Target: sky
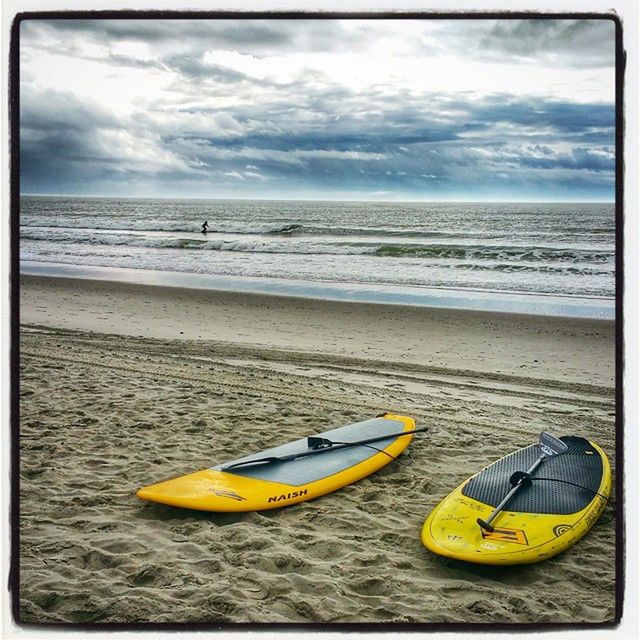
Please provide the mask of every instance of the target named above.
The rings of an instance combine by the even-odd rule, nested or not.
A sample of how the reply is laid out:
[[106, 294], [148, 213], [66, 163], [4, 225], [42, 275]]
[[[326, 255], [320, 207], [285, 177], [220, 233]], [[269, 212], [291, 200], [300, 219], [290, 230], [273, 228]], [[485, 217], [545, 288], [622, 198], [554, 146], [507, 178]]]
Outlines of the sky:
[[152, 197], [464, 201], [613, 201], [615, 176], [615, 29], [612, 20], [419, 19], [292, 20], [280, 19], [227, 20], [24, 20], [20, 30], [20, 163], [21, 193]]

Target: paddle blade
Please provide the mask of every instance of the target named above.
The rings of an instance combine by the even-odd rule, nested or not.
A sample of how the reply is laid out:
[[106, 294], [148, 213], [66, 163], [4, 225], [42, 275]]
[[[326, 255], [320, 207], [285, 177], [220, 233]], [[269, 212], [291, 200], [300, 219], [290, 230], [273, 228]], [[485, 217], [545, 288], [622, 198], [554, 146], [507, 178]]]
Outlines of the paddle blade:
[[539, 438], [538, 446], [545, 457], [550, 457], [564, 453], [569, 447], [561, 440], [546, 432], [541, 432]]

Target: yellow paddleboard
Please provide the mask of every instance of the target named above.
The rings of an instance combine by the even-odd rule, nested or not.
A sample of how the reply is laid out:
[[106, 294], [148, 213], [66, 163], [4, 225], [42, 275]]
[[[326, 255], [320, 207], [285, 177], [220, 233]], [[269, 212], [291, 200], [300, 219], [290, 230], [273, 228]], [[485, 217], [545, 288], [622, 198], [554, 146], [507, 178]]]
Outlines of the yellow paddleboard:
[[539, 452], [537, 444], [521, 449], [497, 461], [463, 483], [436, 506], [425, 521], [422, 531], [422, 542], [428, 549], [442, 556], [470, 562], [494, 565], [505, 565], [535, 563], [554, 556], [571, 546], [587, 533], [602, 513], [611, 491], [611, 472], [607, 456], [596, 444], [580, 437], [566, 436], [559, 439], [567, 445], [567, 451], [544, 460], [531, 476], [532, 481], [524, 483], [491, 523], [492, 532], [477, 524], [478, 517], [485, 522], [513, 486], [512, 474], [530, 469]]
[[[413, 418], [390, 414], [385, 414], [377, 418], [341, 427], [322, 433], [190, 474], [141, 488], [136, 494], [140, 499], [185, 508], [207, 511], [236, 512], [256, 511], [286, 506], [308, 500], [334, 491], [368, 476], [398, 457], [410, 443], [415, 426]], [[350, 445], [365, 440], [371, 443]]]

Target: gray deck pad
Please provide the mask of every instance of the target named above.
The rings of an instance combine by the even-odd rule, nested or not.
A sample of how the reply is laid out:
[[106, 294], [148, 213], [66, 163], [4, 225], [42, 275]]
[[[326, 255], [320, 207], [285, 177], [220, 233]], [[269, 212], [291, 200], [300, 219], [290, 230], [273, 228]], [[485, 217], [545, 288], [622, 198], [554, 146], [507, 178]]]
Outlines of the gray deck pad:
[[[546, 459], [533, 474], [534, 478], [551, 478], [559, 481], [534, 481], [530, 486], [521, 488], [504, 509], [511, 512], [549, 514], [571, 514], [581, 511], [591, 503], [602, 481], [603, 467], [601, 455], [586, 439], [573, 436], [564, 436], [559, 438], [569, 446], [565, 453]], [[517, 471], [527, 471], [539, 456], [539, 449], [536, 444], [517, 451], [495, 462], [469, 481], [462, 490], [462, 494], [495, 508], [512, 487], [509, 481], [512, 474]], [[566, 482], [575, 483], [585, 488], [576, 487]]]
[[[383, 449], [391, 444], [396, 438], [388, 438], [366, 446], [362, 445], [331, 451], [327, 451], [314, 455], [281, 463], [257, 464], [253, 466], [239, 467], [225, 472], [238, 475], [296, 486], [301, 486], [335, 474], [362, 462], [379, 453], [378, 449]], [[402, 421], [378, 418], [365, 421], [310, 435], [329, 439], [334, 442], [353, 442], [364, 439], [402, 432], [405, 426]], [[295, 441], [213, 467], [216, 471], [234, 463], [255, 460], [270, 456], [281, 456], [309, 451], [306, 437]]]

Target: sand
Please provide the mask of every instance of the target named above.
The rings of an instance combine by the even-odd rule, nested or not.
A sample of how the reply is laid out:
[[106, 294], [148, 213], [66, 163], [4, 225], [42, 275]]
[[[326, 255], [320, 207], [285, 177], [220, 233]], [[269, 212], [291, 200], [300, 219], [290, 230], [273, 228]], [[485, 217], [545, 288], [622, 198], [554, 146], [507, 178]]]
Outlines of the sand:
[[[420, 530], [427, 513], [457, 484], [497, 458], [535, 441], [540, 430], [583, 436], [598, 442], [608, 453], [615, 471], [614, 327], [611, 322], [318, 301], [55, 278], [21, 278], [20, 460], [20, 616], [23, 623], [370, 623], [591, 623], [612, 621], [615, 614], [615, 521], [596, 525], [580, 543], [555, 558], [536, 565], [500, 568], [467, 565], [435, 556], [421, 546]], [[139, 501], [136, 488], [330, 428], [372, 417], [385, 410], [410, 415], [430, 433], [416, 436], [404, 456], [375, 474], [330, 496], [282, 509], [238, 515], [193, 512]]]

